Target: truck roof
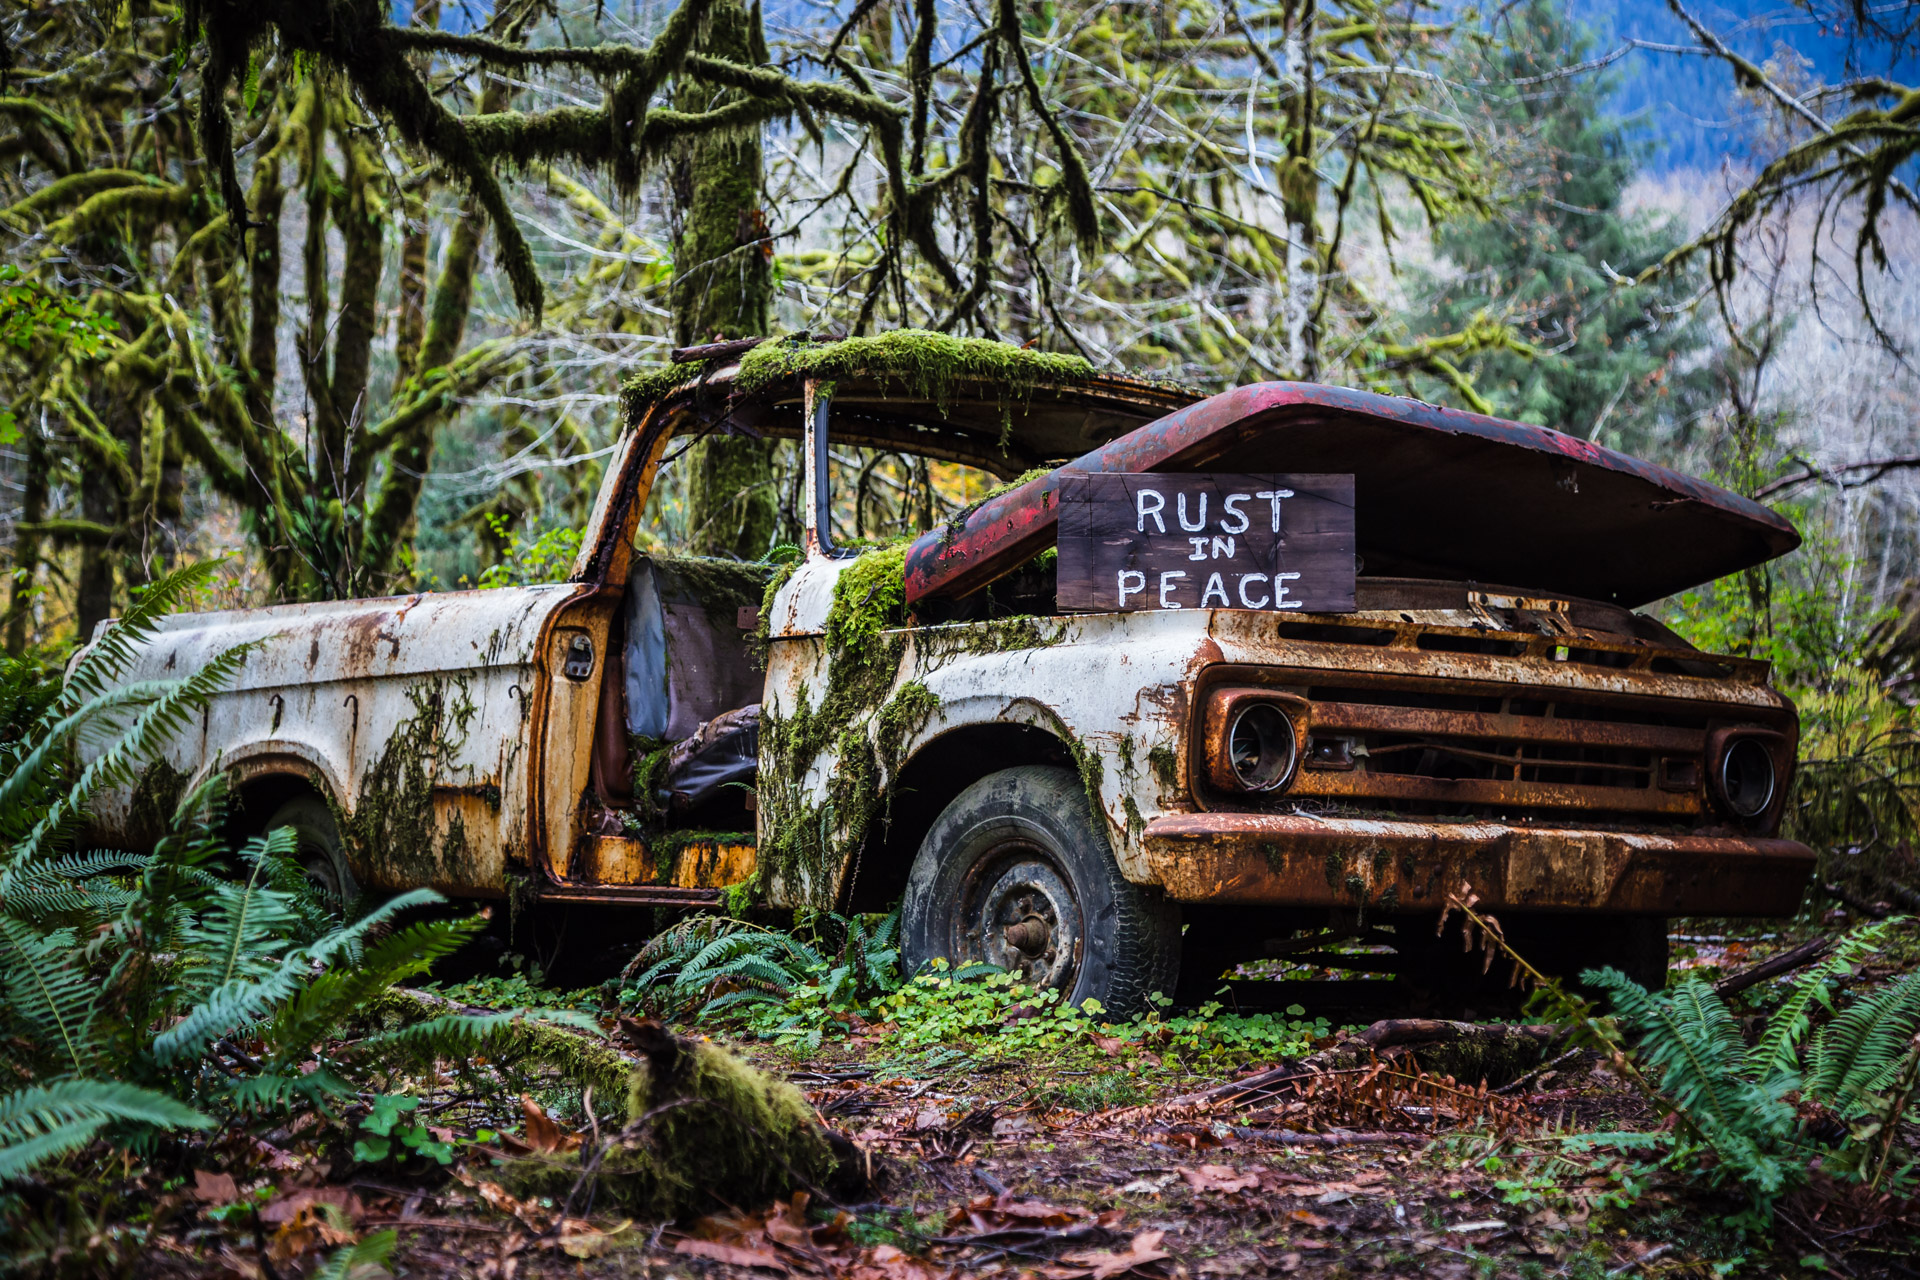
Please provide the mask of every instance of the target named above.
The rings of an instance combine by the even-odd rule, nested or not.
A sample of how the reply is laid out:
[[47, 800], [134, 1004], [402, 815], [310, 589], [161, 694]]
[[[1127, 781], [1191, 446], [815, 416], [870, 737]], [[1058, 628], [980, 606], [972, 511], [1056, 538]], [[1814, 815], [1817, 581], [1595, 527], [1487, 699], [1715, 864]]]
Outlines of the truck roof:
[[1800, 545], [1793, 525], [1771, 509], [1719, 486], [1557, 431], [1363, 391], [1308, 383], [1260, 382], [1204, 398], [1176, 386], [1098, 373], [1083, 361], [976, 340], [907, 332], [829, 344], [774, 346], [738, 360], [628, 384], [626, 405], [636, 421], [658, 410], [671, 434], [736, 429], [798, 439], [805, 378], [834, 382], [831, 432], [839, 442], [967, 463], [1006, 478], [1060, 463], [915, 541], [905, 560], [907, 601], [966, 594], [1014, 569], [1054, 542], [1060, 472], [1329, 472], [1355, 475], [1357, 537], [1363, 575], [1439, 579], [1606, 601], [1632, 608], [1773, 559]]

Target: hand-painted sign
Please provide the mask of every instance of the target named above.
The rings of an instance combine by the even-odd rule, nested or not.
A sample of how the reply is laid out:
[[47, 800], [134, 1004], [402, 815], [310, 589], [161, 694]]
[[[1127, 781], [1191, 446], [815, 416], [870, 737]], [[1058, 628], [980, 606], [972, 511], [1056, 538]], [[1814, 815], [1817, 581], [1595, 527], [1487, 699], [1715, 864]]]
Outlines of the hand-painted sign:
[[1350, 613], [1355, 607], [1356, 546], [1352, 476], [1064, 472], [1059, 491], [1057, 605], [1061, 610], [1104, 611], [1203, 608]]

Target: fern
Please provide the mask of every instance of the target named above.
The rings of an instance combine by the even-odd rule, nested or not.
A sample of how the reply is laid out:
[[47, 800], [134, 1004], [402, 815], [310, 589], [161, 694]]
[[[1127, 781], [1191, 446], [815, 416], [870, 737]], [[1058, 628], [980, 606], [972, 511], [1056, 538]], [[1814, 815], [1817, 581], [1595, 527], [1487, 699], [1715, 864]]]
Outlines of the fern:
[[1814, 1007], [1832, 1008], [1829, 991], [1831, 980], [1846, 973], [1857, 961], [1880, 948], [1882, 937], [1894, 921], [1880, 921], [1855, 929], [1837, 943], [1831, 952], [1796, 981], [1782, 1005], [1768, 1019], [1766, 1030], [1747, 1056], [1746, 1069], [1762, 1076], [1795, 1072], [1798, 1068], [1798, 1051], [1810, 1025]]
[[1912, 974], [1851, 1005], [1818, 1033], [1812, 1042], [1805, 1092], [1845, 1114], [1858, 1116], [1874, 1110], [1874, 1098], [1893, 1088], [1905, 1058], [1920, 1032], [1920, 973]]
[[116, 1120], [165, 1128], [179, 1127], [206, 1128], [214, 1122], [199, 1111], [155, 1091], [128, 1084], [84, 1079], [73, 1079], [22, 1088], [0, 1097], [0, 1181], [16, 1178], [44, 1162], [84, 1147], [104, 1125]]

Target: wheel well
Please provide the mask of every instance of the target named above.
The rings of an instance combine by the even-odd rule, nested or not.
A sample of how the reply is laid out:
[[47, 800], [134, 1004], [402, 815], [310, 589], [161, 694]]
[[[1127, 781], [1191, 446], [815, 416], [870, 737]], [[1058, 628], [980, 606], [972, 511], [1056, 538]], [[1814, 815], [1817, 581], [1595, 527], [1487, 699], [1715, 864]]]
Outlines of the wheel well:
[[930, 741], [909, 760], [889, 790], [876, 832], [870, 834], [840, 895], [849, 912], [887, 911], [901, 897], [920, 844], [942, 811], [966, 788], [991, 773], [1021, 765], [1044, 764], [1073, 768], [1073, 758], [1062, 741], [1047, 731], [1026, 725], [1003, 723], [959, 727]]
[[286, 772], [271, 772], [236, 781], [231, 788], [227, 817], [222, 830], [230, 843], [237, 843], [264, 833], [266, 822], [281, 806], [298, 797], [308, 795], [326, 799], [323, 789], [310, 779], [298, 773]]

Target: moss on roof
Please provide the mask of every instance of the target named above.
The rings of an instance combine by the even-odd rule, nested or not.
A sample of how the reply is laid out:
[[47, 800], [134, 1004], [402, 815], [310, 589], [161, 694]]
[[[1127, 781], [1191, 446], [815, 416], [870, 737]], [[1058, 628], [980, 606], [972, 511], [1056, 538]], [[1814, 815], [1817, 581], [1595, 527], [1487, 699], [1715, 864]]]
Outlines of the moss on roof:
[[[736, 393], [752, 393], [792, 378], [815, 378], [829, 381], [857, 377], [873, 378], [884, 391], [896, 385], [910, 398], [933, 402], [944, 415], [957, 382], [983, 383], [994, 388], [1003, 407], [1029, 396], [1037, 386], [1069, 384], [1091, 379], [1097, 371], [1080, 356], [1026, 349], [1005, 343], [920, 330], [898, 330], [883, 334], [828, 343], [796, 342], [789, 338], [770, 339], [742, 356], [730, 389]], [[723, 361], [671, 366], [629, 379], [623, 386], [623, 407], [630, 423], [650, 406], [719, 367]]]

